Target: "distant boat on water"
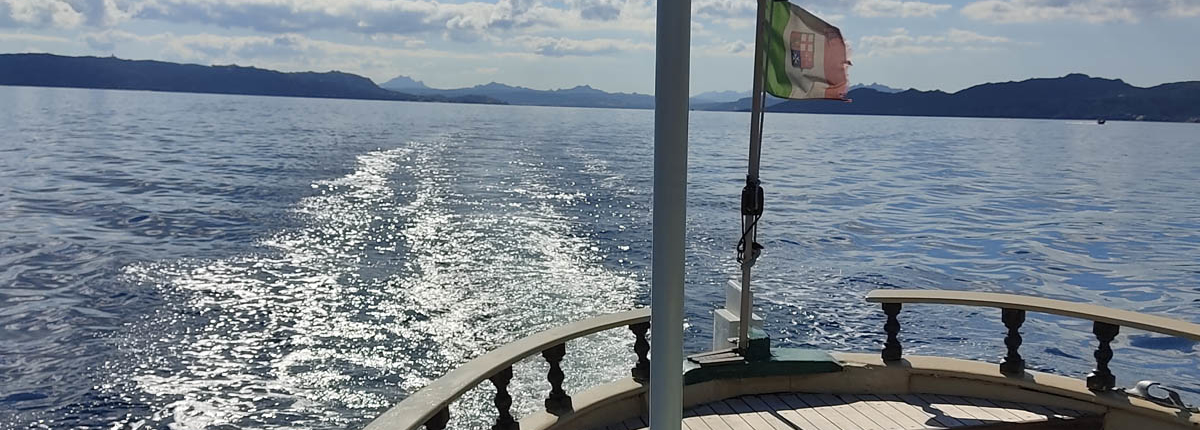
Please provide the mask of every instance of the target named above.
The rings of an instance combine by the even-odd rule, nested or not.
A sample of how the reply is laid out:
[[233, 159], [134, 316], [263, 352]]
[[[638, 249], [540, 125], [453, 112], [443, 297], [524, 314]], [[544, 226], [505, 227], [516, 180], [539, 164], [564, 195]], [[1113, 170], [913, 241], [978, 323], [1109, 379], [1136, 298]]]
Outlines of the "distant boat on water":
[[1106, 119], [1104, 118], [1098, 118], [1097, 120], [1097, 124], [1102, 125], [1103, 125], [1106, 123]]

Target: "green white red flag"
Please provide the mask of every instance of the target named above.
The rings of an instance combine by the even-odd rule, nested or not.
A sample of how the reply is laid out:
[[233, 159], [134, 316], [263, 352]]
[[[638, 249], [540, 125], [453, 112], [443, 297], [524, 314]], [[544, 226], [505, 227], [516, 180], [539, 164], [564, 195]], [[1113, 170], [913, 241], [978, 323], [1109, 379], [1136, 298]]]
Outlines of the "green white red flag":
[[848, 52], [840, 30], [801, 8], [786, 1], [769, 0], [768, 16], [765, 87], [768, 93], [777, 97], [792, 99], [833, 99], [844, 100], [848, 87]]

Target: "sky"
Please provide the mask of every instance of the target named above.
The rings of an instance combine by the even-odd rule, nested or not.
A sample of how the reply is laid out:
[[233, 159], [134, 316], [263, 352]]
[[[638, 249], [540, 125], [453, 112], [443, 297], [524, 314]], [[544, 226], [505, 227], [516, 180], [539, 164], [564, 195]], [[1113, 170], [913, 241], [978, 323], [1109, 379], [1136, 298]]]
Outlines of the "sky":
[[[407, 75], [439, 89], [498, 82], [541, 90], [587, 85], [608, 91], [653, 93], [655, 0], [0, 0], [0, 52], [45, 52], [66, 55], [91, 55], [205, 64], [233, 64], [289, 71], [341, 71], [364, 75], [380, 83], [398, 75]], [[794, 0], [798, 4], [839, 27], [851, 46], [851, 82], [880, 83], [895, 87], [955, 91], [980, 83], [1060, 76], [1075, 72], [1120, 79], [1141, 87], [1200, 78], [1200, 0]], [[692, 0], [690, 92], [749, 89], [751, 83], [755, 0]]]

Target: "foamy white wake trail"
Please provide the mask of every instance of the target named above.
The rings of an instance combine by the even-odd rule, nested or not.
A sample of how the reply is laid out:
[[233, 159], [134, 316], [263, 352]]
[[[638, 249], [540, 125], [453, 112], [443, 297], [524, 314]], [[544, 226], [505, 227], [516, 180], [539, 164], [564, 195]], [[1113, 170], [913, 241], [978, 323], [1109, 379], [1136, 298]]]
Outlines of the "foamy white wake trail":
[[[146, 359], [134, 374], [137, 387], [160, 405], [151, 421], [182, 429], [229, 425], [244, 428], [329, 428], [357, 424], [459, 364], [514, 339], [578, 317], [631, 308], [638, 285], [633, 278], [605, 268], [594, 244], [556, 206], [580, 196], [547, 187], [540, 163], [512, 162], [516, 168], [497, 177], [477, 177], [457, 157], [454, 141], [412, 143], [359, 156], [355, 170], [344, 177], [313, 183], [319, 194], [299, 201], [294, 211], [303, 226], [262, 239], [262, 252], [217, 261], [158, 263], [128, 268], [128, 273], [143, 282], [160, 284], [165, 294], [180, 294], [188, 299], [176, 311], [149, 324], [162, 324], [163, 335], [131, 350], [169, 355], [169, 359]], [[621, 330], [568, 344], [567, 386], [574, 389], [627, 374], [630, 361], [631, 334]], [[546, 365], [538, 358], [518, 365], [512, 387], [519, 411], [539, 406], [524, 399], [544, 398]], [[486, 428], [490, 386], [472, 393], [452, 411], [458, 428]], [[335, 409], [359, 411], [356, 415], [330, 413]]]

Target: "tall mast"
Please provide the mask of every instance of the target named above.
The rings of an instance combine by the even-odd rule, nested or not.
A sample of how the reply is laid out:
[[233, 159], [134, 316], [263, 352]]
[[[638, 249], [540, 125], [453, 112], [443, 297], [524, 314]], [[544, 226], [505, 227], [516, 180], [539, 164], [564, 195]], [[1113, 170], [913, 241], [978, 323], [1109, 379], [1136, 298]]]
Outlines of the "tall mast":
[[742, 275], [740, 296], [738, 349], [745, 356], [749, 347], [749, 331], [752, 321], [751, 292], [751, 270], [759, 254], [756, 241], [757, 221], [762, 212], [761, 190], [759, 176], [761, 149], [761, 135], [764, 106], [764, 59], [766, 14], [769, 0], [759, 0], [757, 8], [755, 51], [753, 70], [752, 110], [748, 164], [746, 183], [742, 196], [742, 237], [739, 243]]
[[656, 38], [655, 119], [651, 319], [653, 341], [651, 345], [650, 428], [657, 430], [680, 430], [682, 417], [683, 322], [686, 204], [687, 149], [691, 0], [658, 0]]

